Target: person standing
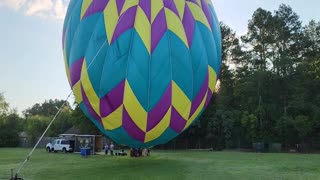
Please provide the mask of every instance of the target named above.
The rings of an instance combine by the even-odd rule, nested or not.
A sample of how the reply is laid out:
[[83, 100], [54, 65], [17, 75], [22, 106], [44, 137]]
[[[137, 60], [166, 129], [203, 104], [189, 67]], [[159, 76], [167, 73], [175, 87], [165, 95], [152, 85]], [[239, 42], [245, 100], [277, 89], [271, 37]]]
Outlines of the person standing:
[[112, 142], [110, 145], [110, 152], [111, 156], [113, 156], [114, 146], [114, 144]]
[[108, 151], [109, 147], [107, 143], [105, 145], [105, 155], [109, 154], [108, 153]]

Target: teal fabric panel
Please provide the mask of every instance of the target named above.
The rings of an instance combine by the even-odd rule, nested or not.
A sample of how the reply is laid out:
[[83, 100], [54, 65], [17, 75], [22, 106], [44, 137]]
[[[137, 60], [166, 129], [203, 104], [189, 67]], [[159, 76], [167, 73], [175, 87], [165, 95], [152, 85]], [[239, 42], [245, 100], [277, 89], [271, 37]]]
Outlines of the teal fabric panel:
[[72, 62], [70, 62], [70, 58], [71, 50], [72, 46], [74, 46], [73, 42], [74, 36], [78, 28], [80, 21], [80, 16], [82, 3], [82, 0], [76, 2], [72, 12], [70, 15], [70, 18], [68, 22], [67, 21], [65, 36], [66, 55], [68, 62], [68, 64], [69, 68], [72, 64]]
[[100, 82], [101, 80], [103, 67], [106, 59], [107, 53], [109, 49], [109, 46], [106, 38], [106, 34], [104, 28], [104, 20], [103, 16], [100, 16], [98, 21], [97, 22], [93, 33], [90, 39], [90, 41], [86, 50], [85, 57], [86, 61], [86, 65], [90, 81], [91, 81], [93, 88], [98, 95], [99, 95], [100, 89]]
[[192, 64], [192, 58], [188, 48], [185, 45], [178, 36], [171, 32], [166, 33], [168, 34], [170, 45], [170, 51], [172, 67], [172, 73], [173, 79], [175, 82], [183, 91], [190, 100], [192, 100], [193, 84], [193, 78], [192, 73], [193, 75]]
[[[72, 46], [70, 50], [69, 65], [69, 66], [73, 64], [76, 61], [84, 56], [86, 52], [88, 47], [88, 43], [89, 43], [93, 33], [96, 28], [97, 23], [98, 19], [100, 16], [101, 15], [97, 13], [97, 14], [92, 15], [82, 20], [78, 26], [77, 30], [74, 35], [72, 43]], [[84, 28], [86, 27], [93, 27], [91, 28]]]
[[159, 42], [157, 46], [154, 50], [150, 60], [150, 75], [149, 88], [150, 86], [149, 93], [149, 106], [148, 111], [152, 110], [157, 104], [160, 100], [162, 96], [170, 84], [172, 79], [172, 67], [171, 62], [172, 58], [170, 52], [169, 41], [168, 36], [166, 33]]
[[131, 40], [130, 51], [128, 58], [127, 73], [127, 79], [132, 89], [138, 100], [144, 109], [147, 111], [148, 107], [148, 103], [149, 69], [149, 62], [151, 58], [142, 40], [136, 31], [134, 29], [133, 35]]
[[[97, 76], [96, 78], [99, 79], [99, 91], [98, 95], [100, 98], [102, 97], [109, 92], [115, 87], [123, 80], [126, 78], [127, 74], [127, 66], [129, 58], [128, 56], [130, 47], [131, 38], [133, 34], [134, 30], [130, 29], [122, 34], [109, 48], [107, 53], [103, 60], [103, 64], [100, 64], [103, 68], [101, 76]], [[118, 47], [123, 47], [121, 48]]]
[[196, 22], [195, 24], [195, 28], [193, 42], [190, 51], [192, 59], [193, 79], [193, 95], [192, 100], [196, 97], [198, 93], [202, 86], [207, 74], [208, 70], [208, 60], [206, 47], [204, 45], [203, 39], [199, 26], [201, 26], [200, 23]]

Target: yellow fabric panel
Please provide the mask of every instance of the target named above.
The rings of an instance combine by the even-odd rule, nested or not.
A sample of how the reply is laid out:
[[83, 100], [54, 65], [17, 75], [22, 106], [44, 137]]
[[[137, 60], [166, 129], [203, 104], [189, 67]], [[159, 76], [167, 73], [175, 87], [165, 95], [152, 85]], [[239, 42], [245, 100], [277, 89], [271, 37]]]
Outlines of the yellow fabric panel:
[[201, 7], [202, 7], [201, 0], [197, 0], [198, 5]]
[[139, 1], [140, 0], [126, 0], [122, 8], [120, 15], [121, 15], [131, 7], [137, 5], [138, 5]]
[[217, 77], [215, 72], [213, 68], [210, 66], [208, 66], [209, 78], [209, 88], [211, 91], [213, 93], [215, 89], [216, 81]]
[[190, 48], [189, 47], [186, 35], [184, 29], [184, 27], [181, 21], [176, 14], [175, 14], [170, 10], [166, 8], [165, 9], [166, 19], [167, 21], [168, 29], [172, 31], [174, 33], [183, 41], [186, 46], [186, 47]]
[[209, 23], [203, 11], [200, 7], [195, 4], [191, 2], [186, 2], [189, 7], [191, 11], [193, 16], [195, 19], [196, 20], [200, 22], [206, 26], [212, 31]]
[[81, 84], [79, 80], [73, 87], [72, 90], [73, 88], [73, 94], [74, 92], [76, 102], [79, 104], [83, 101], [81, 91]]
[[122, 124], [122, 117], [123, 109], [123, 105], [122, 105], [119, 107], [113, 112], [106, 117], [102, 118], [102, 122], [105, 129], [108, 130], [113, 130], [119, 128]]
[[146, 134], [145, 139], [145, 143], [149, 142], [157, 138], [161, 135], [162, 135], [164, 131], [168, 128], [170, 124], [171, 114], [171, 106], [163, 118], [159, 123], [158, 125], [148, 132]]
[[186, 120], [189, 118], [189, 114], [191, 109], [191, 102], [185, 94], [180, 88], [173, 80], [172, 82], [172, 104], [174, 107], [185, 120]]
[[143, 10], [139, 7], [138, 7], [136, 15], [135, 23], [134, 25], [136, 30], [143, 42], [145, 46], [148, 51], [149, 55], [151, 51], [151, 25], [148, 19]]
[[110, 0], [106, 7], [104, 11], [104, 16], [105, 26], [107, 37], [109, 43], [110, 45], [113, 35], [114, 32], [119, 18], [118, 15], [117, 9], [116, 0]]
[[185, 7], [185, 1], [183, 0], [174, 0], [174, 2], [178, 11], [178, 13], [180, 17], [180, 19], [183, 19]]
[[82, 68], [81, 73], [81, 83], [88, 99], [95, 112], [100, 116], [100, 100], [92, 86], [91, 81], [90, 81], [88, 73], [87, 74], [86, 60], [84, 59]]
[[67, 78], [70, 85], [71, 85], [71, 81], [70, 72], [67, 61], [66, 52], [65, 47], [63, 52], [64, 54], [64, 55], [65, 71], [66, 69]]
[[93, 0], [83, 0], [82, 4], [81, 13], [80, 19], [82, 19], [85, 13], [91, 4]]
[[206, 93], [206, 94], [198, 107], [194, 113], [187, 122], [184, 128], [185, 129], [192, 123], [199, 114], [200, 112], [204, 107], [205, 102], [208, 94], [208, 89]]
[[160, 11], [164, 6], [163, 1], [161, 0], [151, 0], [151, 21], [152, 23]]
[[135, 95], [130, 86], [129, 82], [126, 80], [125, 84], [124, 99], [124, 106], [126, 109], [128, 113], [137, 126], [143, 131], [146, 132], [147, 122], [147, 113], [138, 100]]

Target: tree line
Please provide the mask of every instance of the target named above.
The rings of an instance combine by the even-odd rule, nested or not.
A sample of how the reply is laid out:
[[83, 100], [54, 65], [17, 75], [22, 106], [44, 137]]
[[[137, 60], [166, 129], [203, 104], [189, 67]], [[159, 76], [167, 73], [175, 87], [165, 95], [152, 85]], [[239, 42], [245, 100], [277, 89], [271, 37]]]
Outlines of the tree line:
[[221, 22], [221, 30], [223, 41], [223, 51], [220, 83], [211, 103], [198, 122], [182, 136], [177, 138], [177, 142], [189, 143], [191, 147], [211, 147], [216, 149], [250, 147], [256, 142], [262, 142], [266, 143], [277, 142], [288, 148], [297, 144], [318, 142], [318, 149], [320, 142], [320, 23], [313, 20], [304, 26], [296, 12], [288, 5], [282, 4], [273, 13], [261, 8], [257, 9], [249, 21], [247, 33], [240, 37], [229, 27]]
[[[277, 142], [286, 147], [301, 143], [313, 142], [320, 139], [320, 23], [313, 20], [303, 26], [298, 14], [288, 5], [283, 4], [273, 12], [260, 8], [255, 11], [248, 24], [247, 34], [239, 37], [228, 25], [221, 22], [221, 30], [223, 43], [222, 66], [216, 93], [214, 93], [212, 101], [199, 120], [178, 137], [162, 147], [179, 148], [212, 148], [216, 149], [249, 147], [256, 142]], [[23, 112], [24, 118], [19, 117], [15, 112], [9, 112], [9, 106], [5, 101], [3, 95], [0, 95], [0, 146], [13, 146], [17, 143], [12, 143], [17, 137], [17, 132], [26, 131], [33, 138], [37, 138], [44, 129], [63, 102], [59, 100], [50, 100], [40, 104], [36, 104]], [[53, 136], [63, 132], [74, 125], [89, 133], [98, 133], [98, 131], [76, 106], [74, 110], [67, 104], [49, 132], [47, 136]]]
[[[55, 100], [50, 99], [42, 103], [37, 103], [22, 112], [23, 116], [18, 115], [17, 111], [10, 109], [9, 104], [5, 100], [3, 94], [0, 93], [0, 147], [15, 147], [19, 145], [19, 135], [22, 131], [26, 133], [29, 141], [34, 143], [42, 134], [61, 106], [63, 105], [64, 101], [55, 99]], [[75, 127], [80, 130], [81, 133], [88, 134], [99, 134], [98, 129], [87, 119], [78, 106], [74, 108], [67, 102], [62, 108], [62, 110], [48, 131], [46, 136], [51, 137], [56, 137], [71, 128]]]

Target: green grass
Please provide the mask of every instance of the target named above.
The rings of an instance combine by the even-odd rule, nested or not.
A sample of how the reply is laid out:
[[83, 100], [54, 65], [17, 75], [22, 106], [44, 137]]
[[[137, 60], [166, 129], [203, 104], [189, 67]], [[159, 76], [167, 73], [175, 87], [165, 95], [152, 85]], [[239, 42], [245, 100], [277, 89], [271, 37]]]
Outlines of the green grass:
[[[48, 153], [41, 149], [37, 149], [21, 173], [25, 180], [35, 179], [33, 180], [74, 180], [108, 180], [112, 179], [137, 180], [150, 179], [169, 180], [173, 179], [178, 180], [188, 179], [193, 180], [198, 179], [237, 180], [241, 179], [245, 180], [256, 179], [260, 180], [271, 179], [289, 179], [287, 180], [303, 179], [320, 180], [320, 155], [300, 154], [271, 154], [228, 152], [211, 152], [189, 151], [152, 151], [151, 157], [137, 158], [97, 155], [87, 158], [83, 158], [78, 154]], [[7, 179], [10, 175], [10, 169], [18, 167], [30, 150], [31, 149], [15, 149], [5, 148], [0, 150], [0, 179]]]

